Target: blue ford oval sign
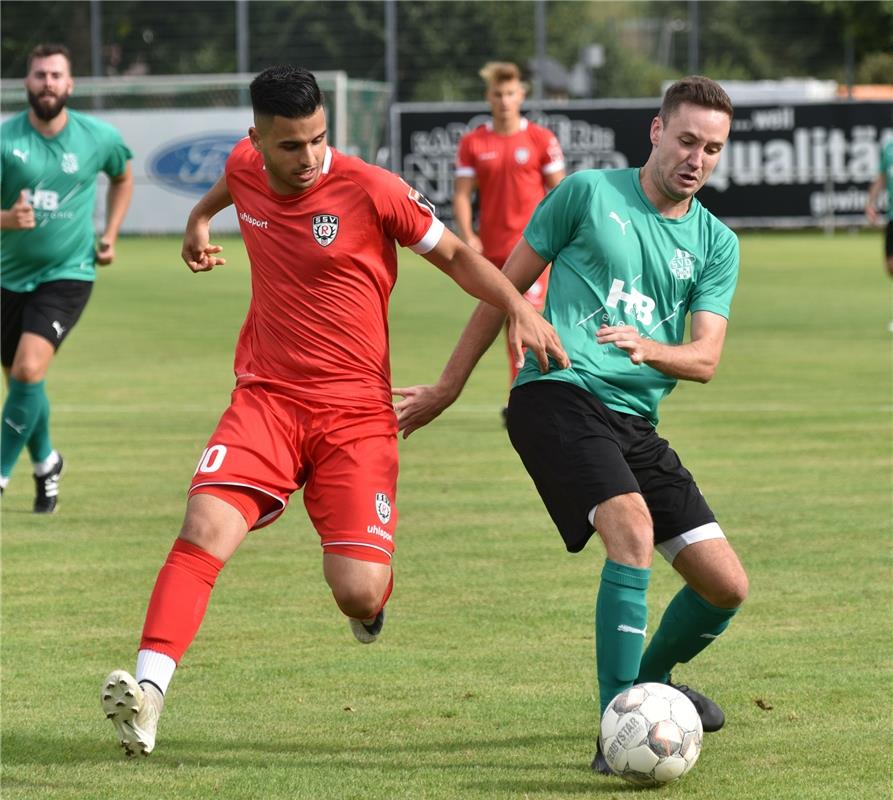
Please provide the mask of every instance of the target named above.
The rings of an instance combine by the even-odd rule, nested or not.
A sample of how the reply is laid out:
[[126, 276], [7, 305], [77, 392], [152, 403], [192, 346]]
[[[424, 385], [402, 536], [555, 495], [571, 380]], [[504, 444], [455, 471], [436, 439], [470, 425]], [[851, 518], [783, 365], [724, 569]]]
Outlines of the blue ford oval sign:
[[147, 167], [149, 175], [169, 189], [188, 194], [202, 195], [217, 181], [224, 172], [226, 159], [236, 143], [246, 135], [242, 132], [222, 132], [211, 134], [202, 134], [165, 144], [149, 157]]

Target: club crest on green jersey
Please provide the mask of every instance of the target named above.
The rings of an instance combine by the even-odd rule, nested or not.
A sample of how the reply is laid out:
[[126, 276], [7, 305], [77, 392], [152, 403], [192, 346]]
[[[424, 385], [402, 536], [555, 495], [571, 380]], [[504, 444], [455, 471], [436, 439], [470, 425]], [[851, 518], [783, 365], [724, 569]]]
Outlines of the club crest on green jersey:
[[65, 174], [71, 174], [76, 173], [79, 169], [77, 155], [73, 153], [65, 153], [62, 155], [61, 168]]
[[691, 279], [694, 267], [694, 256], [689, 252], [676, 248], [674, 257], [669, 262], [669, 268], [673, 275], [678, 279], [682, 280]]

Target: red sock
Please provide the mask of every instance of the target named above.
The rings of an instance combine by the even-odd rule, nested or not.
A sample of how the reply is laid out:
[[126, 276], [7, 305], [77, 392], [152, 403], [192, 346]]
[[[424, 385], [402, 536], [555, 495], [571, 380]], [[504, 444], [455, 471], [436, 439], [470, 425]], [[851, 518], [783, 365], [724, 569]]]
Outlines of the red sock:
[[195, 637], [203, 619], [213, 586], [224, 563], [204, 550], [184, 540], [177, 539], [159, 573], [149, 604], [141, 639], [140, 648], [163, 653], [178, 662]]
[[393, 587], [394, 583], [394, 578], [393, 571], [392, 569], [390, 577], [389, 582], [384, 593], [380, 606], [376, 615], [383, 609], [389, 598], [392, 592]]

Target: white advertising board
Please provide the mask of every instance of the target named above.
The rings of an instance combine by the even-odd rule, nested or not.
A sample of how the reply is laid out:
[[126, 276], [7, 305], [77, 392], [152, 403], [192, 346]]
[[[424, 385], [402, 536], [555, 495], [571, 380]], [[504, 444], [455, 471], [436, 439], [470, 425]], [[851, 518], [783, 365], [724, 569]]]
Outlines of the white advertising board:
[[[145, 234], [182, 233], [189, 213], [197, 201], [223, 173], [225, 160], [235, 143], [245, 136], [252, 121], [251, 107], [240, 108], [98, 111], [94, 115], [116, 126], [134, 155], [132, 165], [135, 181], [133, 200], [122, 228], [122, 233]], [[211, 227], [213, 232], [236, 232], [238, 225], [234, 209], [230, 207], [215, 217]], [[96, 210], [97, 228], [104, 218], [105, 180], [102, 175]]]

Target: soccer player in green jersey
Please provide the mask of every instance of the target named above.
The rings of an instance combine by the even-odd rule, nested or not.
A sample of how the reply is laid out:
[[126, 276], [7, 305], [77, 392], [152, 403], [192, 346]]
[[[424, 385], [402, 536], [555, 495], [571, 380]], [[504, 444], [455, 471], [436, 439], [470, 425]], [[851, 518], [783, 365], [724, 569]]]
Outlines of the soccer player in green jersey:
[[[877, 207], [877, 201], [885, 188], [888, 200], [885, 241], [885, 259], [888, 272], [893, 278], [893, 140], [888, 140], [882, 149], [881, 156], [880, 170], [878, 175], [871, 185], [869, 191], [865, 208], [865, 213], [871, 225], [878, 225], [883, 218]], [[893, 323], [891, 323], [891, 330], [893, 330]]]
[[[132, 154], [112, 125], [65, 107], [73, 87], [69, 52], [64, 45], [42, 44], [30, 52], [25, 84], [31, 109], [12, 117], [0, 127], [0, 220], [2, 251], [0, 258], [0, 315], [2, 319], [2, 365], [9, 384], [0, 424], [0, 490], [4, 489], [22, 449], [27, 445], [33, 464], [36, 493], [33, 509], [35, 513], [52, 513], [56, 509], [63, 459], [52, 445], [49, 426], [50, 406], [45, 387], [45, 377], [53, 357], [85, 308], [95, 279], [95, 264], [108, 265], [115, 259], [115, 243], [134, 188], [130, 164]], [[101, 171], [109, 175], [105, 228], [96, 245], [93, 224], [97, 174]]]
[[[503, 270], [521, 292], [552, 262], [544, 315], [559, 334], [572, 366], [542, 374], [528, 358], [511, 391], [507, 419], [508, 433], [569, 551], [578, 553], [596, 531], [607, 551], [595, 605], [596, 666], [602, 712], [616, 695], [636, 682], [671, 682], [672, 668], [691, 659], [723, 633], [747, 595], [749, 579], [692, 476], [656, 429], [659, 403], [681, 379], [705, 383], [713, 377], [720, 359], [739, 265], [737, 236], [705, 209], [694, 196], [709, 177], [728, 138], [733, 110], [727, 94], [714, 81], [695, 75], [672, 84], [650, 128], [651, 154], [642, 169], [586, 170], [572, 174], [541, 201]], [[502, 315], [483, 303], [474, 312], [436, 386], [395, 387], [399, 426], [406, 436], [433, 419], [457, 398], [474, 366], [498, 334]], [[654, 548], [670, 562], [684, 580], [645, 649], [647, 617], [646, 596]], [[695, 703], [706, 731], [719, 730], [726, 718], [717, 703], [688, 687], [672, 683]], [[592, 769], [611, 774], [598, 745]], [[691, 335], [685, 340], [686, 317], [691, 316]]]

